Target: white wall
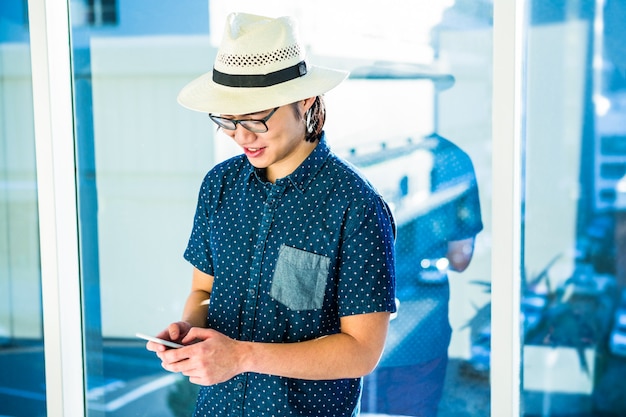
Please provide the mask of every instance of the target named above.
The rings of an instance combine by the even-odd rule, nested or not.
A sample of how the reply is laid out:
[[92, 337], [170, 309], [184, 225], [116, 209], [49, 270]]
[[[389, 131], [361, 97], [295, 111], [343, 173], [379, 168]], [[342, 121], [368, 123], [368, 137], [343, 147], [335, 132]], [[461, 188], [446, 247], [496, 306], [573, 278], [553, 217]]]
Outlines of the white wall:
[[32, 92], [30, 78], [30, 51], [27, 44], [0, 44], [0, 253], [0, 338], [6, 337], [37, 338], [41, 337], [41, 314], [39, 244], [33, 120]]
[[527, 110], [526, 178], [525, 255], [529, 273], [537, 273], [554, 257], [559, 254], [564, 255], [551, 271], [552, 289], [571, 276], [574, 265], [574, 252], [577, 228], [577, 210], [580, 188], [581, 143], [584, 115], [585, 62], [589, 46], [587, 42], [588, 27], [585, 22], [572, 21], [564, 24], [533, 27], [528, 37]]
[[98, 222], [103, 336], [131, 336], [138, 331], [154, 334], [179, 317], [191, 283], [191, 267], [182, 257], [191, 229], [197, 194], [203, 176], [214, 164], [214, 128], [206, 115], [183, 109], [176, 101], [177, 92], [189, 81], [207, 70], [215, 52], [209, 45], [207, 37], [175, 37], [94, 38], [91, 45], [96, 173], [98, 196]]

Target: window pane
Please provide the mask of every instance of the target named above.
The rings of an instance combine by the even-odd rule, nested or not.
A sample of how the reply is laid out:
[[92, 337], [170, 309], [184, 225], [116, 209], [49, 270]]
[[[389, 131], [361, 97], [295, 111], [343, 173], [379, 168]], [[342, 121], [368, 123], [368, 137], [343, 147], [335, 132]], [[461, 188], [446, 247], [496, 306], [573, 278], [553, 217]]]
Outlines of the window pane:
[[37, 203], [37, 186], [35, 170], [35, 155], [28, 19], [26, 12], [26, 2], [19, 0], [5, 0], [0, 5], [0, 370], [0, 415], [21, 416], [44, 416], [46, 412], [46, 402], [41, 297], [41, 275], [39, 257], [39, 241]]
[[[135, 337], [136, 332], [155, 334], [180, 314], [189, 285], [190, 269], [182, 258], [195, 205], [198, 180], [213, 160], [209, 141], [211, 134], [208, 119], [196, 120], [176, 104], [177, 90], [189, 79], [205, 69], [198, 66], [211, 51], [208, 39], [208, 6], [206, 1], [165, 2], [154, 8], [152, 2], [122, 1], [73, 1], [71, 10], [79, 182], [79, 205], [86, 357], [88, 415], [141, 415], [168, 416], [189, 415], [196, 392], [186, 381], [164, 371], [155, 355], [145, 350], [145, 342]], [[92, 25], [91, 16], [100, 9], [106, 24]], [[112, 15], [119, 17], [114, 23], [105, 19]]]
[[523, 356], [523, 408], [527, 415], [623, 415], [626, 411], [626, 390], [621, 382], [625, 371], [624, 327], [626, 316], [622, 299], [626, 282], [621, 265], [624, 252], [622, 184], [626, 173], [626, 155], [624, 148], [626, 133], [626, 67], [624, 46], [626, 3], [618, 0], [588, 2], [534, 1], [528, 3], [525, 103], [525, 201], [523, 254], [525, 278], [521, 310], [525, 318]]
[[[439, 416], [488, 416], [490, 407], [489, 365], [490, 359], [490, 208], [491, 154], [487, 151], [491, 145], [491, 73], [492, 35], [490, 2], [430, 2], [419, 7], [406, 3], [398, 9], [388, 10], [393, 19], [377, 10], [368, 12], [368, 22], [386, 28], [375, 36], [365, 36], [359, 40], [370, 46], [363, 58], [372, 62], [387, 54], [387, 60], [395, 63], [352, 67], [352, 78], [334, 92], [328, 93], [329, 104], [337, 113], [330, 113], [327, 131], [336, 151], [362, 169], [391, 205], [397, 221], [396, 258], [398, 313], [391, 323], [385, 351], [377, 369], [365, 379], [362, 409], [366, 415], [433, 416], [440, 396]], [[467, 269], [449, 252], [471, 254], [473, 244], [473, 256]], [[394, 33], [392, 25], [414, 29], [409, 33]], [[393, 41], [394, 36], [407, 41], [406, 45]], [[417, 66], [405, 64], [412, 59], [418, 62]], [[351, 45], [348, 41], [342, 48], [349, 49]]]
[[[179, 88], [211, 67], [227, 13], [238, 9], [271, 16], [296, 15], [314, 63], [352, 70], [353, 77], [327, 95], [328, 118], [325, 130], [332, 149], [361, 168], [393, 206], [398, 226], [398, 296], [400, 304], [379, 369], [364, 381], [364, 414], [399, 414], [407, 399], [425, 390], [415, 382], [414, 372], [437, 359], [440, 383], [433, 375], [430, 391], [442, 391], [441, 415], [489, 415], [490, 267], [489, 184], [491, 180], [490, 140], [491, 60], [491, 5], [489, 1], [425, 2], [418, 9], [411, 0], [383, 8], [354, 1], [322, 5], [291, 2], [219, 1], [188, 1], [155, 4], [137, 1], [100, 2], [75, 0], [71, 2], [81, 230], [89, 415], [128, 415], [189, 415], [197, 389], [180, 377], [163, 372], [158, 359], [144, 349], [144, 342], [134, 337], [136, 332], [154, 334], [179, 317], [190, 286], [191, 268], [181, 257], [189, 236], [199, 184], [208, 170], [237, 150], [225, 135], [217, 133], [207, 117], [181, 108], [175, 101]], [[473, 243], [473, 258], [468, 268], [459, 274], [445, 260], [451, 240], [466, 254]], [[114, 21], [94, 25], [96, 5], [115, 5]], [[357, 10], [364, 14], [346, 26], [344, 18]], [[397, 370], [405, 379], [391, 378]], [[327, 6], [337, 11], [329, 16]]]

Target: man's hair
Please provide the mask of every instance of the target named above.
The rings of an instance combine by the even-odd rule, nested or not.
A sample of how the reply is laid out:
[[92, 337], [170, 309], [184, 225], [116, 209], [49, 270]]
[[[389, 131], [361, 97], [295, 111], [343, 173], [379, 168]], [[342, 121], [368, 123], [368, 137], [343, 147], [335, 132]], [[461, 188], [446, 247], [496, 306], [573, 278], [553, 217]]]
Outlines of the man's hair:
[[310, 126], [312, 127], [312, 131], [310, 133], [306, 124], [306, 115], [301, 115], [296, 102], [292, 104], [296, 117], [305, 121], [305, 140], [309, 142], [315, 142], [321, 138], [323, 127], [325, 122], [326, 112], [324, 101], [322, 96], [317, 96], [313, 104], [309, 110], [310, 114]]

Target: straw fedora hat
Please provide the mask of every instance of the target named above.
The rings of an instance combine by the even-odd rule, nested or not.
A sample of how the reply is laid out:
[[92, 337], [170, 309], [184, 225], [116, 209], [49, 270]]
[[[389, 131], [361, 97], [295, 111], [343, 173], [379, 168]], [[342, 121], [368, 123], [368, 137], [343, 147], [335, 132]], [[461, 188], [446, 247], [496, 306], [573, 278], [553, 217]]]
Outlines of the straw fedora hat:
[[341, 83], [347, 76], [348, 72], [310, 65], [305, 58], [305, 47], [299, 42], [295, 21], [289, 17], [272, 18], [243, 13], [233, 13], [228, 16], [222, 42], [217, 53], [213, 70], [193, 80], [180, 91], [177, 102], [189, 109], [202, 112], [235, 115], [248, 114], [288, 104], [310, 97], [321, 95]]

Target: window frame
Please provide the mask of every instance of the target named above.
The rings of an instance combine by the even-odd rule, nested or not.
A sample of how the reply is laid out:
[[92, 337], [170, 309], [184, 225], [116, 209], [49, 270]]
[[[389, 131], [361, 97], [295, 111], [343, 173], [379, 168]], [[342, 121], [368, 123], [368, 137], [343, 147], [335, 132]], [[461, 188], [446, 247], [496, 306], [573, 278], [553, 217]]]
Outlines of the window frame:
[[38, 190], [43, 322], [47, 415], [85, 415], [85, 380], [83, 370], [84, 360], [82, 322], [76, 193], [76, 165], [74, 155], [74, 135], [69, 13], [68, 2], [63, 0], [28, 1], [29, 13], [36, 163]]
[[522, 170], [522, 114], [523, 34], [526, 2], [521, 0], [494, 0], [493, 39], [492, 122], [492, 215], [491, 318], [491, 364], [490, 368], [491, 416], [520, 416], [522, 352], [520, 301], [521, 286]]

